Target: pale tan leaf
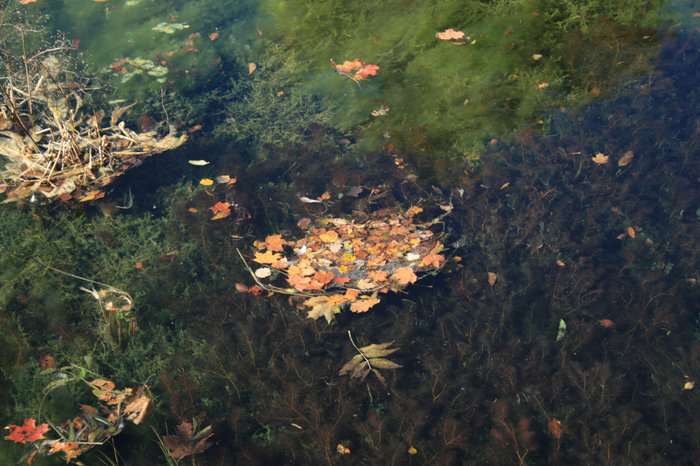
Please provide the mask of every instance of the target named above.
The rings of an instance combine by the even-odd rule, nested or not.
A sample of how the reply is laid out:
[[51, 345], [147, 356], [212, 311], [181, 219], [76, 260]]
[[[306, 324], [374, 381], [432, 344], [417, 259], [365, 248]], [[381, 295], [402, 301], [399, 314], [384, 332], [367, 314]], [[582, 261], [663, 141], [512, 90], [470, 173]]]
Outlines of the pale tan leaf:
[[396, 369], [404, 367], [387, 359], [379, 358], [373, 358], [369, 360], [373, 367], [380, 369]]
[[307, 317], [315, 320], [324, 316], [328, 323], [330, 324], [334, 318], [336, 312], [334, 308], [338, 307], [328, 305], [329, 298], [326, 296], [315, 296], [304, 301], [304, 305], [313, 308], [307, 312]]
[[621, 167], [628, 165], [632, 160], [634, 157], [634, 152], [630, 150], [630, 151], [625, 152], [622, 157], [618, 160], [618, 166]]

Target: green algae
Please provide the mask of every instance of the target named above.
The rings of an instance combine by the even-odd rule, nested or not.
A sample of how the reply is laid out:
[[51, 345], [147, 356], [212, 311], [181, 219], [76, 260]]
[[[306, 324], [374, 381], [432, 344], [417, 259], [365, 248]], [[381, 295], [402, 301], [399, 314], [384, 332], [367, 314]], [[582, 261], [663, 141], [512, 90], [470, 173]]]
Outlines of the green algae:
[[[389, 134], [396, 149], [434, 159], [437, 164], [451, 165], [454, 161], [479, 159], [485, 141], [537, 123], [543, 112], [566, 105], [582, 105], [591, 100], [588, 93], [595, 86], [603, 87], [615, 83], [615, 77], [629, 72], [634, 63], [627, 62], [608, 68], [602, 76], [566, 61], [571, 57], [587, 56], [584, 48], [607, 38], [626, 54], [636, 54], [637, 63], [648, 59], [656, 44], [653, 40], [642, 41], [645, 31], [638, 26], [655, 22], [654, 8], [640, 2], [633, 2], [622, 6], [599, 2], [441, 2], [436, 4], [423, 2], [384, 2], [381, 6], [355, 5], [331, 1], [310, 4], [294, 1], [267, 1], [262, 9], [270, 18], [271, 37], [266, 38], [299, 55], [304, 66], [296, 72], [305, 79], [297, 86], [300, 92], [323, 98], [334, 115], [331, 125], [346, 134], [362, 128], [365, 149], [376, 149], [386, 142], [384, 135]], [[380, 66], [379, 74], [358, 89], [350, 82], [332, 74], [327, 61], [332, 58], [339, 62], [357, 57]], [[448, 27], [463, 30], [469, 38], [466, 45], [455, 46], [434, 36]], [[371, 119], [370, 111], [380, 105], [390, 106], [391, 112], [383, 119]], [[583, 38], [576, 50], [566, 49], [567, 37], [574, 30]], [[618, 31], [609, 30], [603, 37], [601, 24], [615, 24]]]

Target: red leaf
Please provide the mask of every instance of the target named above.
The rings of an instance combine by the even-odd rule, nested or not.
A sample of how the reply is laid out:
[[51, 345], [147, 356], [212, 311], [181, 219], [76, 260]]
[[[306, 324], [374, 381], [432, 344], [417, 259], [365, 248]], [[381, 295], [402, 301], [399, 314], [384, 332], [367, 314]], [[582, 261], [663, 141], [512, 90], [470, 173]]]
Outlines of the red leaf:
[[12, 425], [6, 426], [10, 431], [9, 435], [5, 437], [7, 439], [15, 441], [13, 442], [22, 443], [33, 442], [37, 440], [46, 438], [43, 434], [49, 431], [49, 426], [45, 423], [36, 426], [36, 420], [32, 418], [25, 420], [23, 426]]

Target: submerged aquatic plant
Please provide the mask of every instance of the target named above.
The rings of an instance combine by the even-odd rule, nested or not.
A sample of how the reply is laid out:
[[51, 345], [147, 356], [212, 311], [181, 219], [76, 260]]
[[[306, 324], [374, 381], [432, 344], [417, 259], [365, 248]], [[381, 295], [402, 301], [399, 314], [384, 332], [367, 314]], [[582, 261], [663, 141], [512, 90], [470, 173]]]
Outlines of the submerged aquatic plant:
[[[98, 400], [97, 407], [85, 404], [81, 406], [81, 414], [60, 424], [41, 423], [38, 427], [34, 418], [26, 419], [22, 426], [12, 425], [7, 426], [10, 432], [6, 439], [25, 444], [32, 444], [33, 449], [26, 454], [24, 458], [30, 465], [38, 455], [51, 455], [61, 452], [65, 454], [66, 462], [70, 462], [86, 451], [103, 444], [122, 431], [128, 422], [137, 425], [144, 420], [152, 405], [152, 397], [143, 393], [144, 386], [133, 388], [126, 387], [122, 390], [117, 389], [114, 383], [82, 367], [71, 365], [60, 369], [56, 378], [44, 388], [45, 395], [68, 384], [79, 381], [85, 383]], [[52, 429], [59, 439], [49, 439], [43, 435]], [[96, 377], [90, 381], [87, 377]]]

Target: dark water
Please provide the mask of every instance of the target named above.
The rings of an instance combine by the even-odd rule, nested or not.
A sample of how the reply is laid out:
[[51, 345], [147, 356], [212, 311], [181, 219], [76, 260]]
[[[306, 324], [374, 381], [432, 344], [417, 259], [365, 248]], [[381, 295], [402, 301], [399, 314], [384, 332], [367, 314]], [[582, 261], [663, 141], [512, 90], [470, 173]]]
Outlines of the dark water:
[[[191, 137], [183, 147], [150, 158], [112, 183], [101, 201], [3, 204], [0, 231], [0, 318], [4, 343], [0, 358], [3, 425], [20, 425], [27, 417], [56, 426], [81, 414], [80, 404], [110, 408], [96, 399], [87, 383], [102, 377], [121, 387], [145, 386], [154, 403], [148, 417], [79, 456], [85, 464], [174, 464], [159, 440], [185, 422], [213, 429], [208, 442], [173, 436], [197, 464], [693, 464], [698, 461], [700, 346], [697, 269], [699, 201], [698, 16], [692, 3], [603, 5], [559, 3], [391, 2], [380, 7], [329, 2], [167, 2], [88, 2], [82, 7], [38, 1], [22, 11], [47, 14], [42, 23], [81, 41], [76, 56], [98, 84], [97, 104], [120, 98], [139, 102], [126, 118], [133, 129], [167, 118]], [[256, 241], [278, 233], [292, 240], [306, 235], [296, 224], [302, 218], [342, 218], [364, 223], [371, 215], [403, 212], [416, 204], [425, 209], [416, 222], [426, 222], [452, 208], [432, 229], [446, 245], [441, 269], [394, 293], [380, 294], [381, 302], [365, 313], [339, 312], [332, 321], [307, 319], [303, 293], [245, 293], [256, 282], [241, 258], [252, 264]], [[386, 357], [403, 367], [358, 379], [338, 373], [362, 346], [390, 342], [400, 350]], [[78, 287], [124, 290], [135, 301], [132, 315], [105, 319], [94, 297]], [[380, 67], [377, 75], [355, 82], [328, 64], [357, 58]], [[8, 465], [32, 449], [5, 440], [0, 456]], [[453, 44], [434, 37], [449, 27], [467, 32], [467, 44]], [[218, 202], [230, 203], [231, 215], [216, 221], [210, 208]], [[201, 178], [236, 177], [236, 183], [202, 185]], [[38, 457], [35, 464], [63, 463], [61, 454]], [[162, 22], [165, 29], [183, 25], [172, 34], [151, 29]], [[390, 108], [384, 116], [369, 115], [381, 106]]]

